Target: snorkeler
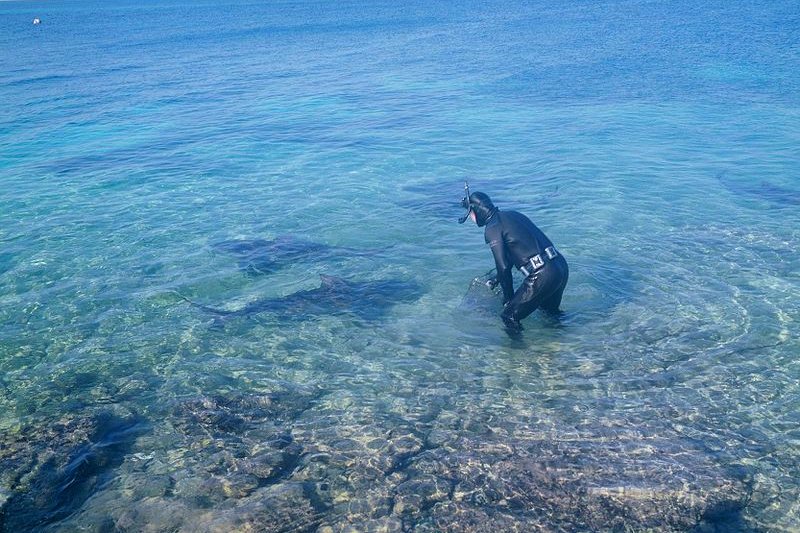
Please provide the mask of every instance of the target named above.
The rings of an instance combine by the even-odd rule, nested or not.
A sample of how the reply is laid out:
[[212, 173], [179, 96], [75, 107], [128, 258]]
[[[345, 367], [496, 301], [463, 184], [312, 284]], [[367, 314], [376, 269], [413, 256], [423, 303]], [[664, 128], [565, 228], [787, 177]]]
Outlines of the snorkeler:
[[[569, 272], [567, 262], [550, 240], [529, 218], [519, 212], [510, 210], [500, 211], [485, 193], [477, 192], [470, 194], [469, 187], [465, 184], [466, 195], [462, 200], [462, 205], [468, 212], [458, 220], [462, 224], [468, 217], [480, 227], [485, 226], [485, 240], [492, 250], [498, 275], [487, 283], [491, 289], [499, 284], [502, 288], [504, 308], [501, 317], [509, 333], [519, 333], [522, 329], [520, 321], [539, 308], [551, 313], [558, 313], [564, 290], [568, 280]], [[526, 278], [517, 290], [513, 291], [512, 266], [518, 268]]]

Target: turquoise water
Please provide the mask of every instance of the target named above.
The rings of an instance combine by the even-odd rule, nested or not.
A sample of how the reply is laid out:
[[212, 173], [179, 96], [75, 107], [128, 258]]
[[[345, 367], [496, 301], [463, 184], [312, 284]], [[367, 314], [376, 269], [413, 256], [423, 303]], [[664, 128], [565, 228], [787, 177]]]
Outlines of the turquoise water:
[[[800, 531], [800, 255], [800, 15], [794, 2], [503, 2], [224, 2], [0, 2], [0, 440], [0, 531]], [[480, 229], [456, 223], [464, 179], [506, 208], [522, 210], [547, 232], [571, 264], [560, 322], [535, 314], [526, 319], [523, 339], [509, 339], [496, 316], [500, 303], [469, 284], [493, 266]], [[225, 317], [186, 301], [221, 310], [258, 312]]]

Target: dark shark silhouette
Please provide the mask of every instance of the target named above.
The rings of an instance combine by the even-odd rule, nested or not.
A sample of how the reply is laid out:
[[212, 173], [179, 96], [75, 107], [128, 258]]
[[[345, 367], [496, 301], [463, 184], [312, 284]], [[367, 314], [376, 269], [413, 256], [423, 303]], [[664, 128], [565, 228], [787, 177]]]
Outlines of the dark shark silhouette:
[[717, 178], [723, 186], [736, 195], [744, 195], [750, 197], [758, 198], [765, 201], [774, 207], [788, 207], [800, 205], [800, 191], [776, 185], [762, 179], [747, 180], [730, 178], [725, 171], [717, 175]]
[[341, 278], [320, 274], [321, 286], [317, 288], [298, 292], [279, 298], [268, 298], [254, 301], [237, 310], [225, 310], [197, 303], [180, 294], [181, 297], [193, 305], [222, 319], [238, 317], [246, 317], [262, 313], [270, 313], [284, 319], [302, 320], [321, 315], [352, 315], [365, 320], [370, 320], [382, 318], [390, 308], [398, 303], [415, 301], [422, 296], [422, 290], [416, 282], [392, 279], [358, 282], [349, 281]]
[[347, 247], [332, 246], [290, 236], [282, 236], [275, 239], [238, 239], [222, 241], [212, 245], [213, 251], [233, 256], [237, 259], [240, 270], [252, 275], [268, 274], [274, 272], [296, 260], [310, 261], [323, 260], [344, 256], [348, 257], [377, 255], [389, 248], [365, 250]]

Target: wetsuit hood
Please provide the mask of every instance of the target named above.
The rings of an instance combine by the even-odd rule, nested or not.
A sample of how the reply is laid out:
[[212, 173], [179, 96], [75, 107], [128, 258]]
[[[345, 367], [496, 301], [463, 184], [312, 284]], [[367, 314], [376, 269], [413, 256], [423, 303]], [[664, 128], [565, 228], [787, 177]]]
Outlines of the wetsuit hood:
[[469, 205], [471, 210], [475, 213], [477, 225], [481, 227], [485, 226], [490, 219], [498, 211], [487, 194], [480, 192], [474, 192], [469, 197]]

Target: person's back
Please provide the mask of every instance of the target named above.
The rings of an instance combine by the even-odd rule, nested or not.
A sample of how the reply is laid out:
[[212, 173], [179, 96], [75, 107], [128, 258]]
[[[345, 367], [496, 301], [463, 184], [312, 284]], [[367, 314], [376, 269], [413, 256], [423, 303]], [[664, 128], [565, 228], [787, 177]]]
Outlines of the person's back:
[[510, 260], [516, 268], [524, 265], [527, 259], [541, 253], [547, 248], [554, 245], [551, 241], [529, 218], [520, 212], [511, 210], [507, 211], [498, 210], [495, 217], [490, 220], [485, 229], [485, 234], [487, 245], [500, 232], [500, 237], [505, 241]]

